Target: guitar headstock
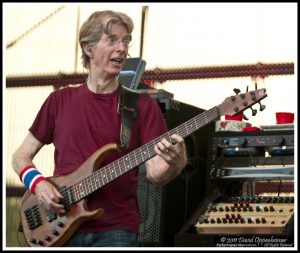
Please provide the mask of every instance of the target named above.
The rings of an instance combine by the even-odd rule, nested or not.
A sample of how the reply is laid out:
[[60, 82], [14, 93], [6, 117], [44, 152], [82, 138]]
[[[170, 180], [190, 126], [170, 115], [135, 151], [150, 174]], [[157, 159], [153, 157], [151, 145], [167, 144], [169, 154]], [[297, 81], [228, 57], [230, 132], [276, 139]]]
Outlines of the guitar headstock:
[[267, 97], [266, 91], [267, 90], [263, 88], [261, 89], [255, 90], [244, 93], [241, 93], [234, 96], [228, 97], [224, 100], [222, 104], [219, 105], [219, 109], [220, 115], [227, 115], [234, 116], [239, 113], [245, 110], [253, 105], [257, 103], [266, 97]]

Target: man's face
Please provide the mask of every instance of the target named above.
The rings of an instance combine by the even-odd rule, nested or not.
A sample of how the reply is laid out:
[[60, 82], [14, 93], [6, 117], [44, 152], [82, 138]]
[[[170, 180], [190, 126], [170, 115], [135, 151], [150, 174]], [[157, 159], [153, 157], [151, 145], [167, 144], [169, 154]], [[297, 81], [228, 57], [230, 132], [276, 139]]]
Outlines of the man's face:
[[113, 24], [110, 34], [104, 33], [101, 38], [94, 47], [93, 56], [91, 59], [91, 67], [99, 73], [107, 75], [118, 75], [122, 69], [128, 54], [128, 48], [131, 37], [127, 30], [125, 26], [117, 24]]

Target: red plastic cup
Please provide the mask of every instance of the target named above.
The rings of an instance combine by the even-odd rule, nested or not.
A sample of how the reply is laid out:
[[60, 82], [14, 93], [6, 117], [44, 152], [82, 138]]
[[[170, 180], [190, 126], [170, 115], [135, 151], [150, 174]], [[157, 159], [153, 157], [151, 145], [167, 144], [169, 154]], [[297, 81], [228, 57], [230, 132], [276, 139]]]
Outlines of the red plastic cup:
[[242, 121], [243, 117], [243, 113], [240, 113], [234, 116], [226, 115], [225, 116], [225, 120], [229, 120]]
[[276, 112], [276, 123], [279, 124], [289, 124], [294, 122], [294, 113], [286, 112]]

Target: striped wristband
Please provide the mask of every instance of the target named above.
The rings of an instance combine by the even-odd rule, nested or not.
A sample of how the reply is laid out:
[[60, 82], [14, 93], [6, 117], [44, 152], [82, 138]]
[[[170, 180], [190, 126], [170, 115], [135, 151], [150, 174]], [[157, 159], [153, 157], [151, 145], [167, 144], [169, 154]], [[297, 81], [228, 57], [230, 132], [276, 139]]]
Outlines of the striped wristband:
[[38, 182], [39, 182], [46, 179], [42, 176], [42, 174], [32, 165], [30, 165], [26, 167], [20, 172], [19, 177], [22, 182], [26, 187], [28, 189], [33, 193]]

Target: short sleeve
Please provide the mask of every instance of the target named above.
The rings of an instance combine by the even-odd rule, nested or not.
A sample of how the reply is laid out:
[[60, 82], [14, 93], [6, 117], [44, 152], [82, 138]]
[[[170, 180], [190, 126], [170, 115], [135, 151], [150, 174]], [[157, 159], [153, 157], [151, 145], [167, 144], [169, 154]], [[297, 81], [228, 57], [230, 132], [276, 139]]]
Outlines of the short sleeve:
[[38, 140], [44, 144], [48, 144], [52, 143], [53, 139], [53, 135], [55, 127], [55, 122], [56, 108], [54, 92], [52, 92], [44, 102], [39, 111], [32, 125], [29, 129], [29, 130]]

